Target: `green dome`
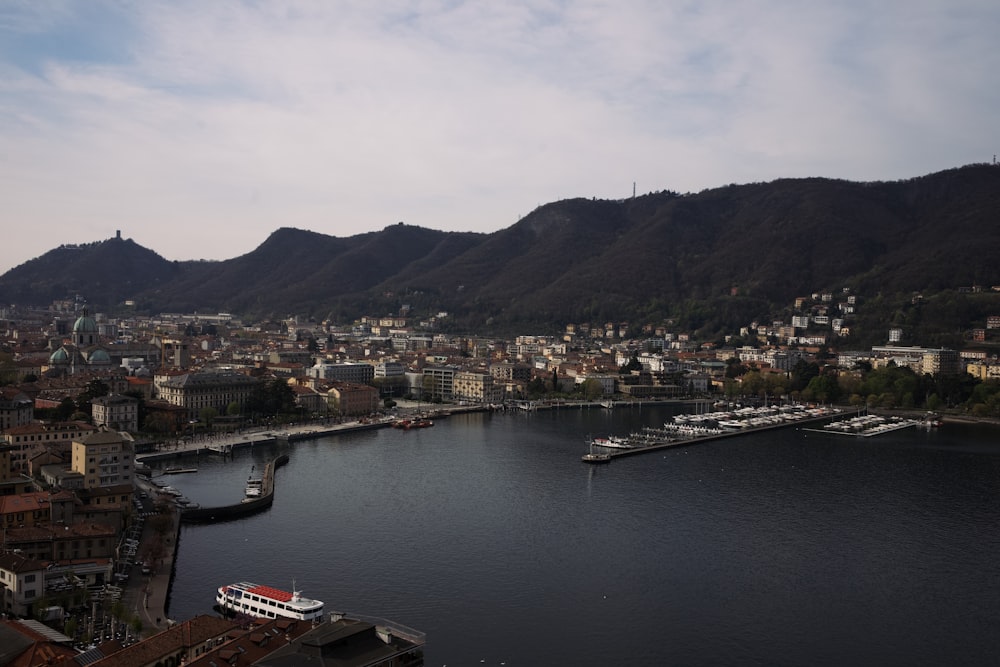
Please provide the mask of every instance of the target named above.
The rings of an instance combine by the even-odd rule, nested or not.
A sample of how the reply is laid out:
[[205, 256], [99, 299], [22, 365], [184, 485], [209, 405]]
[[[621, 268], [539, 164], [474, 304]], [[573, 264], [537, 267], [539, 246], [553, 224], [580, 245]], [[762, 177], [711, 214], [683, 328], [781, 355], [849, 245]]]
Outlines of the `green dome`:
[[96, 363], [105, 364], [111, 362], [110, 356], [106, 350], [98, 348], [91, 353], [88, 358], [88, 362], [93, 364]]
[[85, 310], [83, 316], [77, 319], [72, 330], [74, 334], [96, 334], [98, 331], [98, 327], [96, 322], [93, 318], [88, 316]]
[[64, 364], [69, 362], [69, 355], [65, 348], [61, 347], [52, 353], [49, 360], [50, 364]]

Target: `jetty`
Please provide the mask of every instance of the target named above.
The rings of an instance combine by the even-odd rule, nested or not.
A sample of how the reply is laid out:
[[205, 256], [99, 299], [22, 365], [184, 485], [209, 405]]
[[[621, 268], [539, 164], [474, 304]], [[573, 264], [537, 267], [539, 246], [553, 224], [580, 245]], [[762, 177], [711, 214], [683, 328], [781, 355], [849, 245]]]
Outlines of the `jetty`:
[[745, 434], [829, 421], [840, 413], [839, 409], [831, 407], [807, 407], [798, 405], [780, 407], [742, 408], [738, 410], [676, 415], [673, 421], [666, 423], [661, 427], [647, 427], [618, 440], [626, 445], [617, 444], [612, 450], [592, 446], [590, 451], [581, 458], [583, 462], [592, 464], [605, 463], [618, 458], [658, 451], [669, 448], [699, 444]]
[[884, 417], [879, 415], [863, 414], [851, 418], [833, 421], [826, 424], [820, 429], [806, 429], [811, 431], [837, 435], [846, 435], [858, 437], [871, 437], [902, 429], [914, 427], [925, 422], [915, 419], [908, 419], [894, 416]]

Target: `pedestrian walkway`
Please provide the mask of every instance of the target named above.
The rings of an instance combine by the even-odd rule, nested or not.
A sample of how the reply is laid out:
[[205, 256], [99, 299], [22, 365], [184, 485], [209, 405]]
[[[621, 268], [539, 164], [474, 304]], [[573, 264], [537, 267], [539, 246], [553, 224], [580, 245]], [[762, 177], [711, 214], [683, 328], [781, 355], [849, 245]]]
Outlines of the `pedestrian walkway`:
[[[172, 623], [166, 613], [179, 531], [179, 511], [175, 508], [169, 511], [171, 525], [165, 534], [163, 555], [154, 562], [149, 563], [149, 574], [143, 574], [141, 562], [135, 565], [126, 585], [123, 596], [123, 603], [130, 612], [139, 618], [143, 626], [142, 635], [146, 637], [169, 627]], [[144, 526], [138, 552], [142, 554], [150, 552], [154, 544], [160, 539], [152, 521], [146, 520]]]

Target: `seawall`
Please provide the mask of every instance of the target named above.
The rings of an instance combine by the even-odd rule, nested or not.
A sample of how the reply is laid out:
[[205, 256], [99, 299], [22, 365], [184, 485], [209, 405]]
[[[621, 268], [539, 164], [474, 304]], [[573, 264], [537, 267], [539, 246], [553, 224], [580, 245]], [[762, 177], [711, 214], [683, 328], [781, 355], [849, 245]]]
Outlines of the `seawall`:
[[249, 500], [229, 505], [204, 508], [194, 508], [184, 509], [180, 515], [180, 522], [185, 523], [214, 523], [236, 519], [255, 514], [265, 510], [271, 506], [273, 502], [275, 489], [275, 471], [290, 460], [288, 454], [281, 454], [266, 465], [262, 478], [263, 486], [261, 497], [253, 500]]

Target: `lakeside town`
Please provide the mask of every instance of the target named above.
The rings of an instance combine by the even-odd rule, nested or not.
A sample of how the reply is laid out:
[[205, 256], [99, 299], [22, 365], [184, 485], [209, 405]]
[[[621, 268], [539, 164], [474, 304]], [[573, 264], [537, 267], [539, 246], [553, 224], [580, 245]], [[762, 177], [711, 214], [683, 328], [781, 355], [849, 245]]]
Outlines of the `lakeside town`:
[[[435, 333], [435, 318], [419, 321], [406, 315], [362, 318], [348, 326], [297, 320], [249, 323], [226, 313], [119, 317], [90, 312], [82, 301], [63, 301], [44, 309], [3, 308], [0, 321], [6, 328], [0, 392], [0, 591], [6, 618], [0, 628], [5, 645], [22, 647], [21, 655], [45, 656], [46, 664], [81, 664], [79, 657], [89, 651], [88, 665], [229, 662], [236, 652], [262, 659], [278, 648], [260, 637], [288, 636], [289, 651], [328, 633], [326, 649], [334, 654], [346, 636], [368, 642], [383, 664], [421, 664], [421, 640], [385, 631], [388, 624], [343, 618], [316, 623], [277, 618], [227, 620], [213, 616], [170, 620], [167, 616], [170, 572], [181, 510], [169, 494], [143, 478], [137, 457], [230, 444], [262, 434], [290, 436], [390, 423], [419, 427], [420, 415], [442, 409], [531, 408], [566, 400], [608, 404], [663, 400], [834, 403], [859, 407], [947, 410], [962, 416], [990, 416], [994, 394], [983, 394], [982, 409], [963, 402], [966, 388], [996, 384], [1000, 365], [985, 347], [955, 350], [899, 346], [900, 330], [887, 331], [889, 343], [863, 351], [833, 349], [830, 335], [807, 332], [810, 327], [828, 327], [846, 342], [852, 295], [815, 294], [795, 304], [801, 314], [788, 325], [752, 323], [726, 344], [696, 340], [667, 326], [644, 326], [636, 339], [627, 324], [571, 325], [557, 335], [525, 335], [506, 340]], [[985, 325], [1000, 330], [999, 316]]]

